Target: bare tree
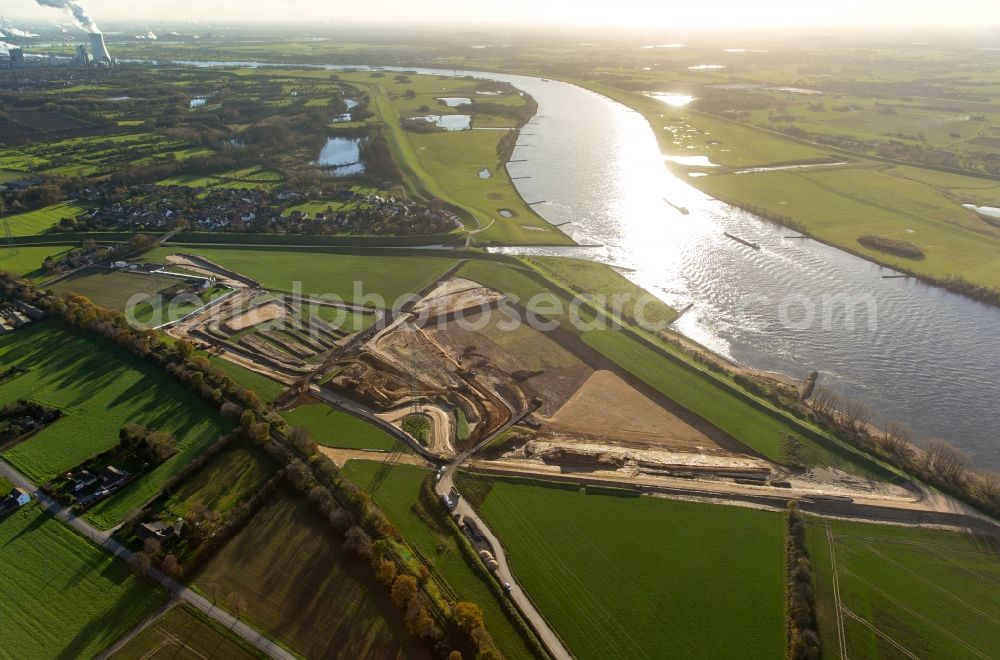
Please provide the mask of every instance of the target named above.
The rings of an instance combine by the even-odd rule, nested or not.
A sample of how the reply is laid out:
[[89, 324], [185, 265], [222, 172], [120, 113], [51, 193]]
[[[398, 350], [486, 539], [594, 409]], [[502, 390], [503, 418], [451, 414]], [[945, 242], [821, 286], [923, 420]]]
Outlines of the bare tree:
[[151, 560], [149, 556], [143, 552], [137, 552], [139, 553], [134, 553], [128, 561], [129, 566], [133, 573], [137, 575], [145, 575], [151, 565]]
[[883, 430], [882, 446], [885, 451], [891, 454], [904, 458], [908, 458], [912, 451], [913, 433], [911, 429], [903, 423], [891, 420], [885, 423]]
[[247, 600], [238, 592], [233, 591], [227, 596], [227, 608], [232, 613], [236, 615], [237, 621], [241, 618], [247, 607]]
[[819, 413], [829, 416], [833, 416], [841, 406], [840, 398], [830, 390], [824, 387], [819, 386], [815, 388], [812, 400], [813, 408]]
[[926, 464], [931, 473], [950, 484], [960, 484], [963, 480], [967, 471], [968, 459], [966, 455], [945, 440], [932, 438], [927, 440], [925, 444], [926, 454]]
[[840, 411], [843, 417], [844, 424], [849, 428], [858, 431], [863, 431], [870, 422], [874, 414], [871, 408], [859, 401], [851, 399], [845, 399], [842, 403]]

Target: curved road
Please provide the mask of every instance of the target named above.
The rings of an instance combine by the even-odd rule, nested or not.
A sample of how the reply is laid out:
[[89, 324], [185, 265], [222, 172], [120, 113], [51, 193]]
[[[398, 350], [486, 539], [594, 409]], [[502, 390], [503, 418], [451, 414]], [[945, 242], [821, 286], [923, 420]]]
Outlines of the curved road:
[[[149, 569], [147, 576], [168, 590], [173, 598], [190, 604], [240, 637], [271, 658], [282, 660], [295, 660], [295, 656], [266, 636], [232, 615], [217, 607], [212, 602], [188, 588], [181, 583], [155, 569]], [[128, 562], [134, 553], [111, 536], [111, 532], [98, 529], [37, 489], [25, 476], [4, 461], [0, 461], [0, 475], [8, 479], [17, 486], [29, 492], [52, 516], [116, 557]]]

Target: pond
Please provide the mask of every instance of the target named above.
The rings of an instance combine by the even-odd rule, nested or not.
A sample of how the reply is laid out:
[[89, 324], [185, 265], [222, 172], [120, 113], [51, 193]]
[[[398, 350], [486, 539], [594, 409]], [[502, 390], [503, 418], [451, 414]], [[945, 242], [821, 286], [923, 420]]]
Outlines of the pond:
[[710, 64], [700, 64], [687, 67], [689, 71], [690, 70], [716, 70], [728, 68], [724, 65]]
[[469, 105], [473, 102], [470, 98], [462, 97], [440, 97], [435, 100], [443, 102], [448, 107], [457, 107], [465, 105]]
[[481, 169], [478, 174], [480, 179], [487, 179], [491, 178], [491, 174], [489, 170], [487, 169]]
[[189, 108], [195, 108], [202, 107], [206, 105], [208, 101], [208, 97], [195, 97], [190, 100], [189, 104]]
[[361, 159], [360, 146], [361, 138], [354, 138], [335, 137], [337, 138], [328, 138], [321, 151], [316, 163], [322, 167], [331, 168], [335, 176], [345, 176], [359, 174], [365, 171], [364, 165]]
[[979, 206], [972, 204], [963, 204], [964, 208], [974, 211], [984, 216], [1000, 219], [1000, 207]]
[[440, 128], [450, 131], [456, 131], [469, 130], [471, 127], [471, 115], [454, 114], [456, 115], [427, 115], [413, 118], [416, 119], [433, 123]]

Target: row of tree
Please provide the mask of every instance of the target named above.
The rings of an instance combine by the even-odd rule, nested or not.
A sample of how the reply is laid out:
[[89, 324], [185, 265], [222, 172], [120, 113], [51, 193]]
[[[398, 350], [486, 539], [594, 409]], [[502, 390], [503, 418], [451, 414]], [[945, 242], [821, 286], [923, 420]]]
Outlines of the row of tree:
[[821, 653], [821, 647], [816, 614], [812, 570], [807, 547], [805, 522], [794, 501], [790, 501], [785, 514], [786, 530], [786, 595], [787, 659], [792, 660], [819, 660]]
[[911, 430], [899, 421], [887, 421], [878, 428], [873, 424], [874, 410], [861, 402], [840, 397], [827, 388], [816, 387], [811, 401], [813, 409], [822, 423], [843, 440], [898, 467], [906, 472], [963, 500], [993, 516], [1000, 516], [1000, 475], [974, 471], [966, 454], [943, 439], [927, 438], [918, 446]]

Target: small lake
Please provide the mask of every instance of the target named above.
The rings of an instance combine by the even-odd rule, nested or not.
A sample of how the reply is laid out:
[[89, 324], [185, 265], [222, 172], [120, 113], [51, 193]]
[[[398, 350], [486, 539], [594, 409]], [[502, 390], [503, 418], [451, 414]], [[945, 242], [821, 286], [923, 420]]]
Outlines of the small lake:
[[469, 130], [471, 127], [471, 115], [456, 114], [454, 115], [427, 115], [413, 118], [435, 124], [437, 127], [442, 128], [448, 131], [456, 131]]
[[649, 93], [648, 96], [674, 107], [683, 107], [691, 103], [696, 98], [690, 95], [678, 93]]
[[470, 98], [462, 97], [440, 97], [435, 100], [443, 102], [448, 107], [452, 108], [467, 105], [471, 105], [472, 101]]
[[318, 165], [333, 169], [333, 173], [337, 176], [345, 176], [359, 174], [365, 171], [364, 165], [361, 161], [360, 144], [361, 138], [351, 138], [337, 137], [328, 139], [321, 151], [317, 160]]
[[964, 208], [971, 210], [988, 217], [1000, 219], [1000, 207], [979, 206], [972, 204], [963, 204]]
[[724, 65], [712, 64], [700, 64], [687, 67], [689, 71], [690, 70], [716, 70], [728, 68]]
[[506, 218], [510, 218], [514, 217], [512, 212], [509, 210], [505, 209], [501, 209], [499, 210], [498, 211], [499, 215]]

